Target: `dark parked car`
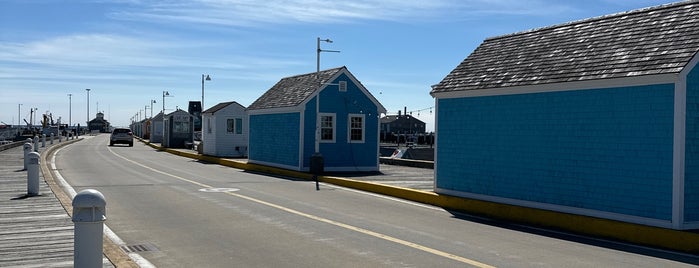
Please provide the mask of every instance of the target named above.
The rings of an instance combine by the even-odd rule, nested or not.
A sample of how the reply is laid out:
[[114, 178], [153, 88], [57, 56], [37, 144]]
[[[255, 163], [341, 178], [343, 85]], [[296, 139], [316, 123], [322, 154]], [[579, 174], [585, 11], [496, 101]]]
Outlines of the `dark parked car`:
[[131, 148], [133, 145], [133, 135], [131, 130], [127, 128], [115, 128], [112, 132], [110, 138], [110, 146], [113, 146], [115, 144], [128, 144]]

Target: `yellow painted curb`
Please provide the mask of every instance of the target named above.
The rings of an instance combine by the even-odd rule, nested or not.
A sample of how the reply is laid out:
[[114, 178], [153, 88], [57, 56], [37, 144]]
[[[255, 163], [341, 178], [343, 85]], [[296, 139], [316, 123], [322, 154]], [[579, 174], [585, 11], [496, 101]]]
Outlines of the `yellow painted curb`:
[[[525, 207], [459, 197], [369, 182], [329, 176], [319, 176], [319, 181], [336, 185], [399, 198], [421, 203], [432, 205], [446, 209], [506, 221], [549, 228], [619, 241], [695, 254], [699, 254], [699, 233], [675, 230], [599, 218]], [[268, 173], [282, 176], [300, 178], [308, 180], [312, 179], [312, 174], [279, 168], [242, 162], [210, 156], [206, 156], [169, 149], [164, 149], [148, 143], [152, 148], [187, 157], [253, 172]]]

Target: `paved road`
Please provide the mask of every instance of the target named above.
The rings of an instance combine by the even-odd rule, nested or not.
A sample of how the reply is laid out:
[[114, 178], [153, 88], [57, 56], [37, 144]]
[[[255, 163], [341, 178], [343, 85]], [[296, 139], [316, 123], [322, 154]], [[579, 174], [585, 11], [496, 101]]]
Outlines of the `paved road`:
[[65, 147], [58, 152], [56, 163], [58, 171], [77, 191], [88, 188], [100, 190], [107, 198], [107, 225], [129, 245], [144, 245], [141, 256], [159, 267], [469, 267], [694, 267], [686, 262], [699, 263], [695, 257], [678, 255], [542, 232], [460, 216], [437, 208], [326, 185], [316, 192], [312, 182], [252, 174], [239, 170], [200, 162], [156, 151], [137, 142], [133, 147], [107, 147], [107, 136], [103, 135]]

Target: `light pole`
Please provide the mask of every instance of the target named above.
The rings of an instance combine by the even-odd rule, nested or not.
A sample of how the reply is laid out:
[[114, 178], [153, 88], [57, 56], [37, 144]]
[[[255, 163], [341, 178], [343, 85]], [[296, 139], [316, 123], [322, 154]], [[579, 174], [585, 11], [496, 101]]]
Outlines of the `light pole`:
[[69, 97], [69, 127], [72, 126], [72, 94], [69, 93], [68, 95]]
[[151, 116], [149, 117], [153, 118], [153, 104], [157, 102], [155, 100], [151, 100], [150, 104], [151, 108], [150, 106]]
[[324, 50], [320, 48], [320, 43], [321, 41], [329, 43], [333, 43], [333, 41], [329, 39], [321, 39], [318, 36], [317, 41], [317, 75], [319, 74], [320, 66], [320, 53], [323, 52], [334, 52], [338, 53], [341, 51], [333, 50]]
[[164, 116], [165, 114], [165, 97], [172, 97], [174, 96], [170, 95], [168, 91], [163, 91], [162, 97], [163, 97], [162, 103], [163, 105], [162, 112]]
[[18, 119], [17, 117], [18, 128], [22, 129], [21, 128], [21, 105], [23, 104], [18, 104]]
[[[320, 118], [319, 103], [320, 93], [316, 97], [316, 116], [315, 147], [315, 153], [319, 153], [320, 133]], [[321, 41], [329, 43], [332, 43], [333, 41], [329, 39], [323, 39], [321, 40], [319, 36], [317, 39], [317, 63], [316, 78], [319, 79], [320, 63], [320, 52], [334, 52], [338, 53], [341, 51], [333, 50], [325, 50], [321, 49], [320, 44]], [[323, 85], [321, 84], [319, 87]]]
[[204, 85], [205, 81], [211, 81], [211, 77], [207, 74], [202, 74], [202, 91], [201, 102], [201, 106], [202, 112], [204, 109]]
[[87, 93], [87, 118], [88, 130], [89, 128], [89, 101], [90, 103], [89, 98], [89, 93], [91, 89], [88, 88], [86, 89]]

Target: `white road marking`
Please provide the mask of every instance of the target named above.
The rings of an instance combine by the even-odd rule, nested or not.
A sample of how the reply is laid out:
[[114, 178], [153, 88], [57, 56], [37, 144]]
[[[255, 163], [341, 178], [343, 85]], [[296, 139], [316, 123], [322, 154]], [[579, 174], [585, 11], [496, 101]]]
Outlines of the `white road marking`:
[[[406, 246], [422, 251], [463, 263], [477, 267], [484, 268], [495, 268], [493, 266], [463, 257], [418, 244], [376, 232], [366, 229], [309, 214], [279, 205], [244, 195], [232, 192], [223, 192], [226, 194], [267, 206], [300, 216], [346, 229], [354, 231]], [[216, 188], [206, 184], [192, 180], [152, 168], [124, 157], [116, 153], [110, 148], [108, 148], [111, 153], [124, 160], [152, 171], [158, 173], [175, 178], [176, 179], [194, 184], [203, 188]]]

